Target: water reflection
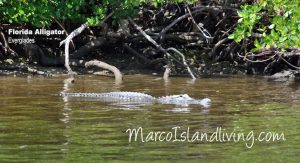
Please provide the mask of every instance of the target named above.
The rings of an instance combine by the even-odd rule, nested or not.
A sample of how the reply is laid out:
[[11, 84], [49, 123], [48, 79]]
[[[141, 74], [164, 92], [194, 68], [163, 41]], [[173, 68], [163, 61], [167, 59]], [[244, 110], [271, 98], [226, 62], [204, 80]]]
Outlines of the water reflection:
[[[64, 102], [64, 110], [67, 112], [63, 113], [64, 118], [60, 120], [62, 120], [65, 124], [66, 123], [69, 121], [69, 116], [68, 111], [72, 109], [69, 106], [69, 101], [68, 97], [64, 96], [61, 96]], [[64, 79], [63, 83], [63, 87], [61, 93], [60, 91], [60, 95], [66, 93], [70, 91], [70, 87], [75, 81], [76, 80], [72, 77], [69, 78], [65, 79]]]
[[[121, 162], [149, 162], [158, 161], [181, 162], [185, 161], [192, 162], [237, 162], [251, 162], [275, 161], [296, 162], [300, 151], [300, 91], [300, 86], [298, 82], [288, 84], [276, 82], [271, 82], [265, 79], [251, 77], [245, 78], [234, 77], [226, 78], [204, 78], [191, 82], [185, 78], [170, 78], [168, 83], [155, 77], [140, 75], [126, 76], [123, 84], [116, 86], [113, 79], [93, 76], [78, 76], [75, 83], [63, 82], [64, 78], [36, 78], [0, 77], [0, 162], [49, 162], [106, 162], [110, 161]], [[261, 131], [268, 131], [285, 132], [286, 142], [265, 142], [255, 143], [252, 149], [246, 149], [245, 143], [219, 142], [212, 143], [202, 142], [191, 143], [185, 142], [156, 142], [144, 143], [140, 142], [128, 143], [128, 136], [125, 129], [141, 126], [147, 131], [166, 131], [175, 126], [180, 126], [183, 130], [189, 127], [191, 132], [200, 131], [211, 133], [219, 126], [229, 131], [235, 130], [241, 132], [253, 131], [257, 133]], [[144, 92], [157, 97], [166, 95], [187, 93], [194, 98], [211, 98], [213, 105], [208, 109], [196, 106], [182, 107], [171, 105], [153, 105], [137, 106], [127, 105], [123, 106], [94, 101], [75, 100], [57, 95], [62, 92], [110, 92], [112, 91], [127, 91]]]

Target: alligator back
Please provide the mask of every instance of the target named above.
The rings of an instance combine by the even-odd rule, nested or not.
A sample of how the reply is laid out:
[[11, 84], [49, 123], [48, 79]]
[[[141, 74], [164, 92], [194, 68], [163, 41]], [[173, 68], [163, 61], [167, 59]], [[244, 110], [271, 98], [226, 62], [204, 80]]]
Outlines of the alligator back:
[[156, 98], [150, 95], [142, 93], [136, 92], [110, 92], [106, 93], [62, 93], [61, 96], [66, 97], [78, 97], [84, 100], [100, 101], [105, 102], [110, 102], [118, 104], [136, 104], [140, 105], [140, 104], [144, 105], [157, 104], [173, 104], [183, 106], [188, 106], [191, 104], [198, 104], [205, 107], [209, 107], [210, 105], [211, 100], [207, 98], [203, 99], [194, 99], [189, 96], [186, 94], [176, 95], [166, 96], [158, 98]]
[[61, 94], [62, 96], [69, 97], [77, 97], [86, 98], [99, 101], [107, 102], [126, 103], [154, 103], [156, 102], [156, 98], [150, 95], [144, 94], [145, 93], [133, 92], [109, 92], [107, 93], [65, 93]]

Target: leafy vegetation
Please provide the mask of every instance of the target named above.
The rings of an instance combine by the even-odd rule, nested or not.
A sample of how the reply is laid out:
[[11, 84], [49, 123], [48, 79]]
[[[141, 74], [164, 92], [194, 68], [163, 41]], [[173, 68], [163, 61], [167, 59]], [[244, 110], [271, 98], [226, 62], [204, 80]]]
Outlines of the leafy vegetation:
[[31, 1], [27, 0], [18, 0], [14, 1], [8, 0], [0, 0], [0, 14], [1, 12], [0, 20], [1, 22], [16, 23], [14, 24], [28, 23], [34, 26], [39, 27], [46, 26], [51, 24], [54, 18], [58, 20], [78, 20], [89, 23], [87, 24], [91, 26], [96, 25], [110, 12], [115, 12], [113, 18], [116, 20], [130, 15], [135, 14], [139, 6], [143, 4], [151, 4], [156, 7], [161, 4], [166, 3], [179, 3], [183, 2], [192, 3], [197, 2], [197, 0], [105, 0], [101, 1], [87, 0], [89, 1], [81, 0], [69, 0], [65, 1], [55, 0], [47, 1], [49, 0], [35, 0]]
[[[152, 38], [164, 47], [173, 47], [181, 50], [186, 48], [186, 55], [190, 62], [197, 66], [203, 63], [207, 63], [212, 65], [216, 62], [233, 62], [244, 66], [245, 61], [263, 62], [267, 61], [272, 62], [267, 68], [273, 70], [269, 66], [279, 67], [272, 63], [279, 62], [278, 58], [284, 57], [290, 65], [299, 65], [298, 56], [294, 53], [300, 51], [300, 20], [300, 1], [296, 0], [261, 0], [251, 1], [237, 0], [231, 1], [219, 0], [215, 1], [207, 0], [105, 0], [98, 1], [92, 0], [17, 0], [13, 1], [7, 0], [0, 0], [0, 15], [2, 38], [0, 48], [0, 58], [7, 58], [12, 54], [16, 53], [6, 43], [5, 29], [7, 29], [7, 24], [21, 27], [22, 28], [43, 27], [52, 28], [58, 24], [65, 27], [67, 31], [71, 31], [77, 28], [81, 24], [85, 23], [83, 27], [90, 26], [98, 26], [101, 20], [107, 20], [105, 28], [93, 27], [88, 29], [99, 39], [106, 38], [113, 36], [109, 45], [115, 48], [118, 53], [123, 53], [123, 51], [117, 51], [128, 46], [128, 51], [138, 49], [139, 56], [145, 55], [143, 62], [149, 63], [162, 56], [161, 52], [155, 49], [147, 48], [149, 42], [144, 37], [136, 34], [137, 30], [132, 30], [136, 26], [128, 26], [131, 32], [127, 33], [125, 38], [121, 33], [118, 26], [120, 20], [129, 16], [133, 18], [135, 22], [151, 35]], [[87, 38], [82, 40], [78, 39], [76, 43], [83, 45], [91, 38], [87, 31], [82, 37]], [[251, 48], [253, 52], [265, 54], [263, 55], [248, 55]], [[50, 44], [44, 45], [43, 38], [40, 40], [41, 47], [48, 47]], [[232, 27], [237, 23], [234, 32], [228, 36], [228, 31], [232, 31]], [[57, 42], [53, 41], [52, 46], [57, 47]], [[288, 57], [277, 55], [289, 53]], [[110, 50], [102, 53], [111, 54]], [[235, 42], [243, 42], [241, 46]], [[108, 30], [110, 35], [104, 35]], [[208, 32], [211, 37], [205, 37]], [[163, 60], [158, 61], [164, 65]], [[259, 67], [258, 72], [263, 71]], [[192, 49], [194, 53], [189, 53]], [[52, 51], [48, 54], [54, 54]]]
[[247, 4], [242, 7], [238, 14], [240, 18], [233, 34], [230, 35], [229, 38], [234, 39], [237, 43], [244, 39], [255, 38], [254, 43], [255, 48], [251, 51], [257, 51], [263, 48], [268, 48], [272, 47], [276, 48], [280, 50], [284, 50], [285, 48], [294, 47], [300, 48], [300, 8], [300, 0], [261, 0], [260, 2], [252, 5]]
[[14, 1], [6, 0], [0, 0], [0, 14], [1, 12], [0, 21], [5, 22], [17, 24], [26, 23], [30, 24], [34, 26], [39, 27], [50, 25], [53, 20], [53, 18], [65, 20], [66, 19], [81, 19], [85, 18], [80, 14], [80, 6], [83, 6], [83, 0], [65, 1], [66, 2], [55, 0], [51, 1], [45, 0], [37, 0], [33, 1], [21, 0]]

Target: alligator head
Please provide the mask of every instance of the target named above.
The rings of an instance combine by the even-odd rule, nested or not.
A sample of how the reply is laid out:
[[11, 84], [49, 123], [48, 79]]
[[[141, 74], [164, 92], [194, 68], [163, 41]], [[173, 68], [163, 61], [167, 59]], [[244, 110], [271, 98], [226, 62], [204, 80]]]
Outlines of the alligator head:
[[200, 100], [191, 98], [189, 95], [185, 94], [181, 94], [179, 95], [174, 95], [166, 96], [158, 98], [159, 103], [164, 104], [173, 104], [183, 106], [189, 106], [191, 104], [197, 104], [205, 107], [209, 107], [210, 106], [211, 100], [207, 98], [201, 99]]

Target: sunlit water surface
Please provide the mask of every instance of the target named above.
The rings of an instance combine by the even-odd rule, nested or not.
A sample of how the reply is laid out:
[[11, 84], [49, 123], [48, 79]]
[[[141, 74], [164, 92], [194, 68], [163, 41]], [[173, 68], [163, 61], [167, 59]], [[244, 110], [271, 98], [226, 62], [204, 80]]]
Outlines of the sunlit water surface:
[[[0, 162], [13, 162], [17, 161], [32, 162], [202, 162], [275, 162], [295, 162], [300, 159], [300, 84], [296, 82], [272, 82], [265, 79], [252, 77], [204, 78], [194, 82], [186, 78], [173, 78], [166, 82], [155, 76], [133, 75], [135, 76], [125, 76], [124, 83], [116, 86], [113, 79], [109, 78], [93, 76], [78, 76], [74, 84], [64, 84], [62, 77], [47, 78], [33, 77], [0, 77]], [[253, 131], [254, 135], [263, 132], [273, 132], [284, 133], [285, 141], [254, 142], [252, 148], [247, 148], [246, 143], [242, 141], [238, 142], [229, 141], [225, 142], [216, 141], [212, 142], [200, 141], [189, 142], [185, 141], [170, 142], [166, 141], [158, 141], [142, 142], [140, 138], [135, 142], [129, 143], [129, 134], [126, 129], [142, 127], [146, 137], [149, 132], [161, 131], [172, 132], [172, 127], [180, 127], [179, 132], [183, 132], [189, 128], [191, 133], [200, 132], [206, 132], [210, 134], [221, 128], [223, 132], [238, 132], [246, 134]], [[140, 106], [120, 105], [98, 101], [69, 98], [64, 98], [57, 95], [61, 92], [109, 92], [111, 91], [128, 91], [143, 92], [155, 96], [161, 96], [186, 93], [195, 98], [211, 97], [212, 103], [211, 108], [204, 108], [200, 106], [192, 106], [186, 107], [170, 105], [152, 105]]]

